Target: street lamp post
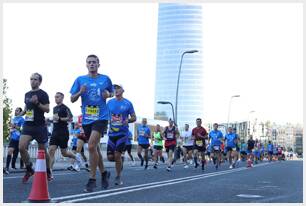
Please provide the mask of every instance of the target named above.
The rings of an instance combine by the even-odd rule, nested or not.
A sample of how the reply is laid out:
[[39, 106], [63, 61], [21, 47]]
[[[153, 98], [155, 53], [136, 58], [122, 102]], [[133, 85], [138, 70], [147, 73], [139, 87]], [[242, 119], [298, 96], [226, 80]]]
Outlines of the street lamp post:
[[183, 58], [185, 54], [189, 53], [189, 54], [198, 52], [198, 50], [188, 50], [184, 52], [183, 52], [180, 59], [180, 62], [178, 74], [177, 85], [176, 92], [175, 107], [175, 119], [177, 122], [177, 111], [178, 97], [178, 93], [179, 85], [181, 70]]
[[251, 123], [250, 122], [250, 114], [256, 112], [253, 110], [249, 112], [248, 119], [249, 128], [248, 129], [248, 136], [250, 136]]
[[172, 103], [168, 101], [159, 101], [156, 103], [161, 104], [170, 104], [172, 108], [172, 112], [173, 120], [175, 123], [176, 125], [176, 121], [174, 113], [174, 108]]
[[237, 98], [241, 96], [239, 95], [235, 95], [231, 96], [229, 104], [228, 116], [227, 123], [227, 129], [229, 126], [230, 117], [231, 103], [233, 98], [237, 97]]

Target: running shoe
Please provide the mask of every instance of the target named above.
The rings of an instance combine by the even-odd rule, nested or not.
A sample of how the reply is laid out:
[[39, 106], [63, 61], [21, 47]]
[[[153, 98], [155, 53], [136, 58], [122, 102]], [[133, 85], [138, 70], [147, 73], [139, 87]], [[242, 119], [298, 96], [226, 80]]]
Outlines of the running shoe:
[[87, 185], [86, 183], [86, 188], [83, 190], [86, 192], [93, 192], [93, 189], [96, 188], [96, 179], [91, 179], [91, 177], [88, 181]]
[[108, 171], [104, 171], [102, 174], [102, 176], [101, 185], [103, 189], [107, 189], [109, 185], [109, 180], [111, 173]]
[[118, 176], [116, 177], [114, 183], [115, 181], [115, 185], [122, 185], [123, 183], [120, 176]]
[[29, 178], [33, 175], [34, 175], [34, 171], [31, 167], [31, 169], [27, 170], [22, 180], [22, 181], [24, 184], [28, 182]]

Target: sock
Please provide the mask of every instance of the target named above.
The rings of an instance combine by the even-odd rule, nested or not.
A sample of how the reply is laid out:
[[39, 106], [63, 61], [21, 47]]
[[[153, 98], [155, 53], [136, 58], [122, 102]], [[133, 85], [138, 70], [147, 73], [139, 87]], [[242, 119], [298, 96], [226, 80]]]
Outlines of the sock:
[[142, 162], [143, 160], [143, 158], [141, 154], [138, 154], [138, 158], [139, 157]]
[[10, 161], [11, 163], [11, 157], [12, 159], [11, 155], [7, 155], [6, 162], [6, 169], [9, 169]]
[[198, 164], [197, 159], [197, 157], [194, 157], [194, 160], [195, 164]]

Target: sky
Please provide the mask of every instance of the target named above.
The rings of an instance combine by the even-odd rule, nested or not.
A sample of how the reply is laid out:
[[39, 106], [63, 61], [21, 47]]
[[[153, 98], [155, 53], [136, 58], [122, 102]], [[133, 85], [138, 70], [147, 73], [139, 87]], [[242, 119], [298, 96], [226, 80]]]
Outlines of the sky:
[[[55, 107], [54, 96], [58, 90], [65, 94], [64, 102], [72, 111], [74, 115], [80, 114], [80, 100], [74, 104], [70, 103], [70, 89], [76, 77], [87, 73], [85, 62], [87, 55], [94, 54], [99, 56], [101, 65], [98, 72], [109, 75], [113, 82], [123, 84], [125, 91], [124, 96], [132, 102], [137, 116], [154, 118], [154, 99], [158, 18], [158, 3], [11, 3], [5, 3], [3, 9], [3, 52], [3, 76], [8, 79], [8, 97], [12, 99], [13, 108], [19, 106], [24, 107], [24, 94], [30, 90], [30, 75], [35, 72], [41, 73], [43, 77], [41, 88], [49, 94], [51, 107]], [[241, 97], [232, 99], [231, 106], [230, 121], [243, 121], [256, 118], [264, 121], [268, 120], [279, 123], [303, 123], [303, 73], [302, 4], [294, 3], [203, 3], [203, 50], [204, 90], [204, 122], [227, 122], [230, 98], [233, 94]]]

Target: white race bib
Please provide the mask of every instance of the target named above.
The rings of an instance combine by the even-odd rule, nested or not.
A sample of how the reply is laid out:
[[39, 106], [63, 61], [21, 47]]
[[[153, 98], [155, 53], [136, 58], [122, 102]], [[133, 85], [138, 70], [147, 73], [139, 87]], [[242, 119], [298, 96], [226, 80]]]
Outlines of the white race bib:
[[220, 146], [213, 146], [214, 150], [220, 150]]
[[99, 116], [99, 107], [97, 106], [86, 106], [85, 109], [85, 118], [91, 120], [98, 120]]
[[34, 110], [33, 109], [31, 110], [27, 110], [25, 116], [25, 121], [34, 121]]
[[203, 145], [203, 141], [201, 140], [196, 140], [196, 145], [200, 147], [204, 146]]

